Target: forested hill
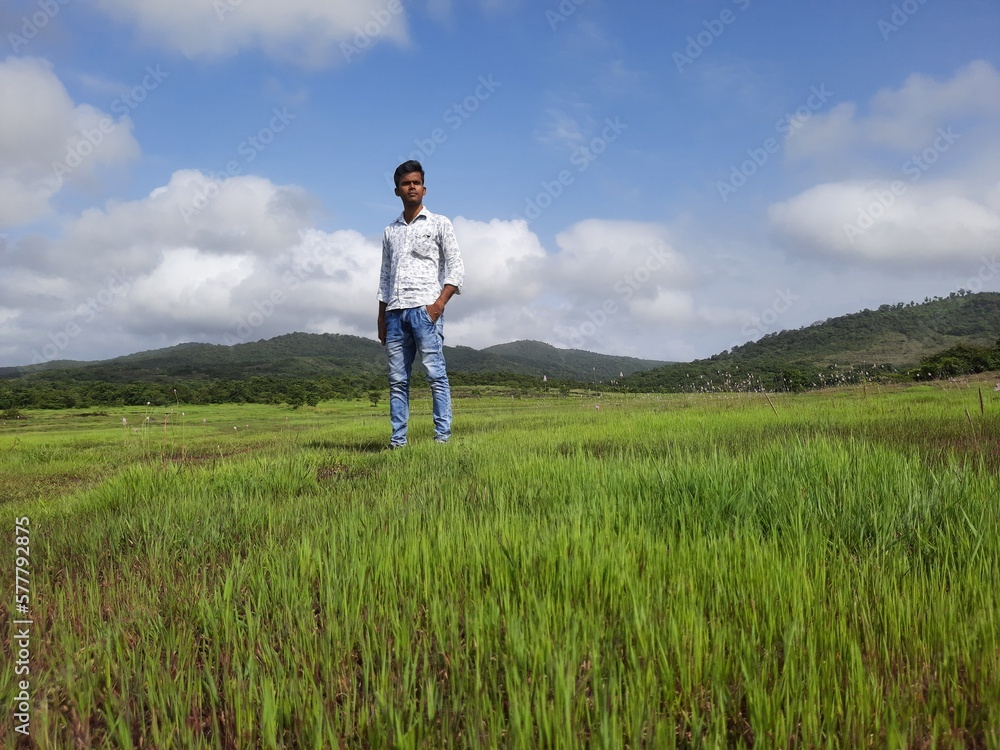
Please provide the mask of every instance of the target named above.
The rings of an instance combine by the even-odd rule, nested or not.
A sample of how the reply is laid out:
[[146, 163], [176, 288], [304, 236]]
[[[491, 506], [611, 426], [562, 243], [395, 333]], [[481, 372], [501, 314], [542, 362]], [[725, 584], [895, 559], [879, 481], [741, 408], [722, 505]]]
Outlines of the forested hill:
[[769, 334], [760, 339], [706, 359], [644, 371], [625, 379], [626, 387], [637, 390], [697, 390], [752, 385], [754, 380], [768, 387], [803, 387], [855, 380], [873, 373], [890, 373], [916, 369], [942, 352], [958, 345], [994, 348], [1000, 338], [1000, 293], [969, 293], [964, 291], [920, 303], [901, 303], [832, 318], [798, 329]]
[[[467, 347], [445, 347], [450, 369], [457, 384], [502, 384], [540, 387], [543, 374], [552, 380], [640, 391], [682, 391], [761, 388], [794, 390], [881, 377], [923, 378], [1000, 369], [1000, 293], [961, 293], [920, 303], [902, 303], [828, 319], [797, 330], [784, 331], [695, 362], [673, 364], [557, 348], [536, 341], [519, 341], [478, 350]], [[53, 362], [31, 367], [0, 369], [0, 402], [15, 406], [102, 403], [113, 398], [139, 403], [166, 395], [210, 402], [258, 398], [284, 399], [292, 389], [295, 397], [324, 398], [330, 394], [361, 393], [384, 386], [385, 352], [377, 341], [349, 335], [292, 333], [271, 339], [229, 346], [192, 343], [96, 362]]]
[[[168, 380], [216, 378], [238, 380], [254, 377], [312, 378], [319, 377], [360, 377], [385, 373], [385, 351], [377, 341], [350, 335], [293, 333], [265, 340], [228, 346], [199, 343], [188, 343], [97, 362], [62, 361], [21, 368], [0, 368], [0, 378], [14, 378], [29, 375], [50, 379], [54, 377], [112, 382], [161, 382]], [[456, 373], [503, 373], [541, 378], [545, 376], [578, 381], [605, 380], [664, 365], [662, 361], [618, 357], [575, 350], [561, 350], [540, 342], [521, 341], [478, 350], [467, 347], [444, 347], [449, 369]]]
[[621, 356], [609, 356], [576, 349], [560, 349], [541, 342], [527, 340], [492, 346], [482, 351], [519, 364], [535, 372], [543, 372], [551, 376], [586, 381], [605, 381], [647, 370], [666, 363]]

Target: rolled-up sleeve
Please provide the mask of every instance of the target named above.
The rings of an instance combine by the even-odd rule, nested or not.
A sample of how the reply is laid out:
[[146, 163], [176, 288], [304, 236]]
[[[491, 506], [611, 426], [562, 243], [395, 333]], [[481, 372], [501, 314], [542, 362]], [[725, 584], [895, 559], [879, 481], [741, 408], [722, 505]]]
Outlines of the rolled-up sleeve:
[[460, 294], [464, 283], [465, 271], [453, 225], [449, 219], [443, 219], [441, 230], [441, 247], [444, 260], [444, 274], [443, 283], [456, 287], [456, 293]]
[[388, 235], [388, 229], [383, 234], [381, 265], [378, 292], [378, 301], [383, 302], [388, 302], [390, 298], [390, 281], [391, 259], [391, 247]]

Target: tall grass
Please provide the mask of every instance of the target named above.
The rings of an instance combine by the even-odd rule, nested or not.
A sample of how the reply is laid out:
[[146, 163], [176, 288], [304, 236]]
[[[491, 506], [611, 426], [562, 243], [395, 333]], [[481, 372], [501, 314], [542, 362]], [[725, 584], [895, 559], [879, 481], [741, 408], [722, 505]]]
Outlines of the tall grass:
[[[41, 747], [574, 747], [1000, 747], [1000, 658], [997, 586], [1000, 576], [996, 401], [966, 417], [972, 393], [923, 388], [776, 397], [602, 397], [597, 411], [593, 399], [465, 399], [456, 403], [456, 436], [448, 446], [433, 445], [428, 405], [418, 407], [410, 449], [381, 452], [387, 431], [384, 409], [337, 403], [301, 413], [266, 407], [187, 410], [183, 452], [155, 444], [147, 450], [121, 444], [120, 414], [91, 430], [67, 416], [65, 426], [0, 433], [0, 452], [34, 452], [39, 466], [62, 472], [69, 444], [82, 453], [80, 472], [97, 465], [88, 486], [4, 506], [35, 526], [33, 615], [40, 638], [34, 673], [34, 741]], [[5, 482], [31, 473], [32, 462], [19, 459], [3, 468]], [[13, 686], [13, 670], [4, 666], [0, 686]]]

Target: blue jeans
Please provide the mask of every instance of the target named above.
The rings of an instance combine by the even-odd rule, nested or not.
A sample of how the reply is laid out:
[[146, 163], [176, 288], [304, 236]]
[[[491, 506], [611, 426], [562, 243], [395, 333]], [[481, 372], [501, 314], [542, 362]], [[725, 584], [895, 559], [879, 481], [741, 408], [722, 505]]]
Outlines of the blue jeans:
[[391, 444], [396, 446], [406, 445], [409, 410], [409, 387], [413, 361], [418, 350], [425, 368], [433, 399], [433, 417], [436, 441], [446, 441], [450, 438], [452, 417], [450, 390], [443, 351], [443, 315], [436, 322], [432, 322], [425, 306], [412, 308], [386, 311], [386, 349], [388, 354], [390, 419], [392, 428]]

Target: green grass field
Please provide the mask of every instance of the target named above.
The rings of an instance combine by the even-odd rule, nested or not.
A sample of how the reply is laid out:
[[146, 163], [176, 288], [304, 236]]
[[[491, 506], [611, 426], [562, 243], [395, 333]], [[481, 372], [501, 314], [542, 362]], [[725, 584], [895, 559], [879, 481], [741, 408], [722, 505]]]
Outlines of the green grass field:
[[[39, 747], [247, 748], [890, 747], [1000, 747], [1000, 400], [986, 381], [970, 384], [826, 391], [800, 395], [753, 394], [456, 399], [455, 437], [446, 447], [433, 444], [428, 401], [416, 403], [409, 449], [387, 452], [387, 405], [330, 402], [298, 410], [275, 406], [153, 407], [96, 413], [36, 412], [0, 425], [0, 484], [5, 539], [15, 539], [15, 519], [30, 518], [30, 612], [13, 611], [15, 548], [5, 543], [3, 621], [32, 618], [30, 741]], [[0, 693], [13, 697], [18, 690], [12, 625], [1, 632]], [[6, 747], [17, 742], [12, 698], [0, 718]]]

